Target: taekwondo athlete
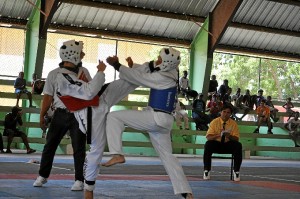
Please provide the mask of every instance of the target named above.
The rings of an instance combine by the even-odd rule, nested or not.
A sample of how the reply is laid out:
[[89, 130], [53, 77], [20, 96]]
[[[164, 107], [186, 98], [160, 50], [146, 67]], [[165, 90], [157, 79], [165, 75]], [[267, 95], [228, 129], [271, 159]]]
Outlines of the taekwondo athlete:
[[[85, 181], [84, 185], [85, 193], [85, 199], [93, 199], [93, 192], [95, 188], [96, 179], [98, 176], [100, 168], [99, 162], [101, 162], [106, 143], [106, 135], [105, 130], [107, 113], [109, 112], [111, 107], [120, 101], [131, 92], [139, 86], [120, 79], [104, 85], [96, 96], [100, 96], [99, 105], [92, 106], [92, 110], [91, 139], [90, 149], [87, 154], [85, 163], [84, 168], [84, 173]], [[70, 83], [65, 86], [60, 88], [60, 94], [65, 97], [72, 97], [79, 98], [85, 100], [91, 100], [94, 96], [90, 92], [90, 88], [88, 83], [82, 81], [78, 84], [74, 84]], [[80, 128], [84, 133], [88, 131], [88, 121], [87, 117], [88, 113], [88, 107], [80, 110], [74, 110], [75, 116], [79, 123]], [[132, 58], [127, 58], [128, 64], [132, 63], [134, 70], [146, 71], [150, 69], [147, 63], [143, 65], [133, 64], [131, 59]], [[72, 77], [74, 82], [79, 82], [80, 80], [76, 79], [76, 77]]]
[[166, 170], [171, 180], [175, 194], [181, 194], [184, 198], [193, 199], [192, 191], [184, 173], [182, 167], [177, 159], [172, 153], [172, 149], [170, 133], [174, 120], [172, 113], [175, 107], [175, 101], [177, 96], [178, 66], [180, 62], [180, 52], [172, 48], [163, 48], [160, 52], [157, 62], [149, 62], [150, 71], [143, 72], [131, 69], [121, 65], [116, 57], [111, 57], [107, 58], [107, 62], [120, 72], [119, 77], [122, 79], [137, 85], [150, 88], [150, 95], [147, 110], [142, 111], [128, 110], [110, 112], [107, 117], [107, 124], [106, 128], [108, 144], [110, 152], [113, 156], [112, 159], [101, 165], [106, 166], [111, 166], [118, 163], [124, 163], [125, 161], [124, 155], [122, 151], [122, 133], [125, 128], [125, 124], [130, 127], [140, 130], [145, 130], [149, 133], [152, 144], [159, 155]]

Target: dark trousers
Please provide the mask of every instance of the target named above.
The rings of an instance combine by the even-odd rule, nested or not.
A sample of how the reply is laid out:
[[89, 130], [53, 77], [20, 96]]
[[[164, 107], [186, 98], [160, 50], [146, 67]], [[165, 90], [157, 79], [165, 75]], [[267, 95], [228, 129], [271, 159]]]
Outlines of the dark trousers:
[[0, 135], [0, 150], [2, 151], [4, 149], [3, 144], [3, 140], [1, 132]]
[[52, 167], [53, 161], [57, 147], [65, 134], [69, 130], [72, 143], [75, 172], [75, 180], [84, 181], [83, 172], [83, 167], [85, 159], [86, 150], [85, 146], [86, 142], [86, 136], [80, 131], [78, 123], [73, 113], [66, 112], [62, 109], [57, 109], [54, 113], [47, 135], [46, 139], [46, 143], [43, 150], [42, 155], [39, 173], [39, 175], [45, 178], [49, 177]]
[[210, 140], [212, 141], [207, 141], [204, 147], [204, 154], [203, 158], [204, 164], [204, 170], [208, 170], [209, 171], [211, 170], [212, 156], [213, 153], [226, 154], [233, 154], [234, 156], [234, 171], [239, 172], [242, 161], [242, 145], [240, 142], [236, 141], [229, 141], [225, 143], [218, 142], [220, 141]]

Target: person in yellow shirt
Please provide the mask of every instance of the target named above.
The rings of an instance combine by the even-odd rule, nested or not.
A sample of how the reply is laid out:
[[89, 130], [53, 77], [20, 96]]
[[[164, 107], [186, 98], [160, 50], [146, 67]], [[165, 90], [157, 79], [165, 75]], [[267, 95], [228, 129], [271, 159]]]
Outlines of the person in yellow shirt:
[[259, 107], [258, 107], [256, 111], [258, 119], [257, 118], [258, 125], [254, 132], [252, 133], [259, 133], [259, 129], [262, 123], [267, 123], [268, 127], [268, 134], [273, 134], [271, 130], [272, 128], [272, 124], [270, 118], [270, 108], [266, 105], [266, 101], [264, 98], [263, 101], [262, 99]]
[[234, 181], [240, 181], [240, 173], [239, 173], [242, 162], [242, 145], [239, 141], [240, 133], [236, 121], [230, 118], [233, 112], [232, 107], [227, 105], [223, 105], [221, 112], [221, 116], [215, 119], [210, 123], [209, 128], [206, 134], [207, 142], [205, 143], [203, 160], [204, 164], [204, 171], [203, 180], [210, 180], [211, 160], [213, 153], [228, 154], [233, 154], [234, 158], [234, 167], [233, 171], [234, 177]]

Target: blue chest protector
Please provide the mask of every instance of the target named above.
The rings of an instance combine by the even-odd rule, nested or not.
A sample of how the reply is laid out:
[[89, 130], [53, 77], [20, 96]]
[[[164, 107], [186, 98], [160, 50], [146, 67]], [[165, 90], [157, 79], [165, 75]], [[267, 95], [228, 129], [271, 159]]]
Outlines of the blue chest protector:
[[162, 90], [154, 89], [150, 89], [150, 94], [149, 99], [148, 106], [152, 107], [154, 110], [163, 112], [168, 113], [172, 113], [172, 112], [175, 108], [175, 100], [177, 92], [177, 87], [173, 87], [173, 88], [164, 89]]

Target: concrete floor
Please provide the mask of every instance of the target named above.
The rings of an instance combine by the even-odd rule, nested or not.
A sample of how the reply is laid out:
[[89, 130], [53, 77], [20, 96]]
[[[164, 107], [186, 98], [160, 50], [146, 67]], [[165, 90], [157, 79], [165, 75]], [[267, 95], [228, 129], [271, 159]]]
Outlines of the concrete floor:
[[[213, 159], [213, 165], [210, 181], [202, 181], [203, 168], [202, 157], [198, 156], [192, 156], [180, 155], [178, 158], [183, 166], [185, 172], [192, 188], [195, 198], [208, 199], [232, 198], [237, 199], [300, 199], [300, 161], [279, 160], [267, 158], [251, 159], [244, 160], [241, 169], [241, 182], [236, 182], [230, 181], [230, 159]], [[15, 150], [13, 154], [0, 154], [0, 199], [56, 199], [60, 198], [73, 199], [83, 199], [83, 192], [72, 192], [70, 189], [73, 183], [74, 175], [73, 161], [72, 156], [64, 155], [58, 155], [55, 157], [54, 166], [47, 184], [40, 188], [36, 188], [32, 186], [34, 181], [37, 176], [41, 154], [39, 153], [27, 155], [24, 150]], [[151, 157], [129, 156], [125, 164], [115, 166], [108, 168], [102, 167], [96, 184], [95, 199], [158, 199], [177, 199], [182, 197], [173, 195], [172, 185], [158, 157]], [[103, 162], [111, 158], [105, 154]]]

